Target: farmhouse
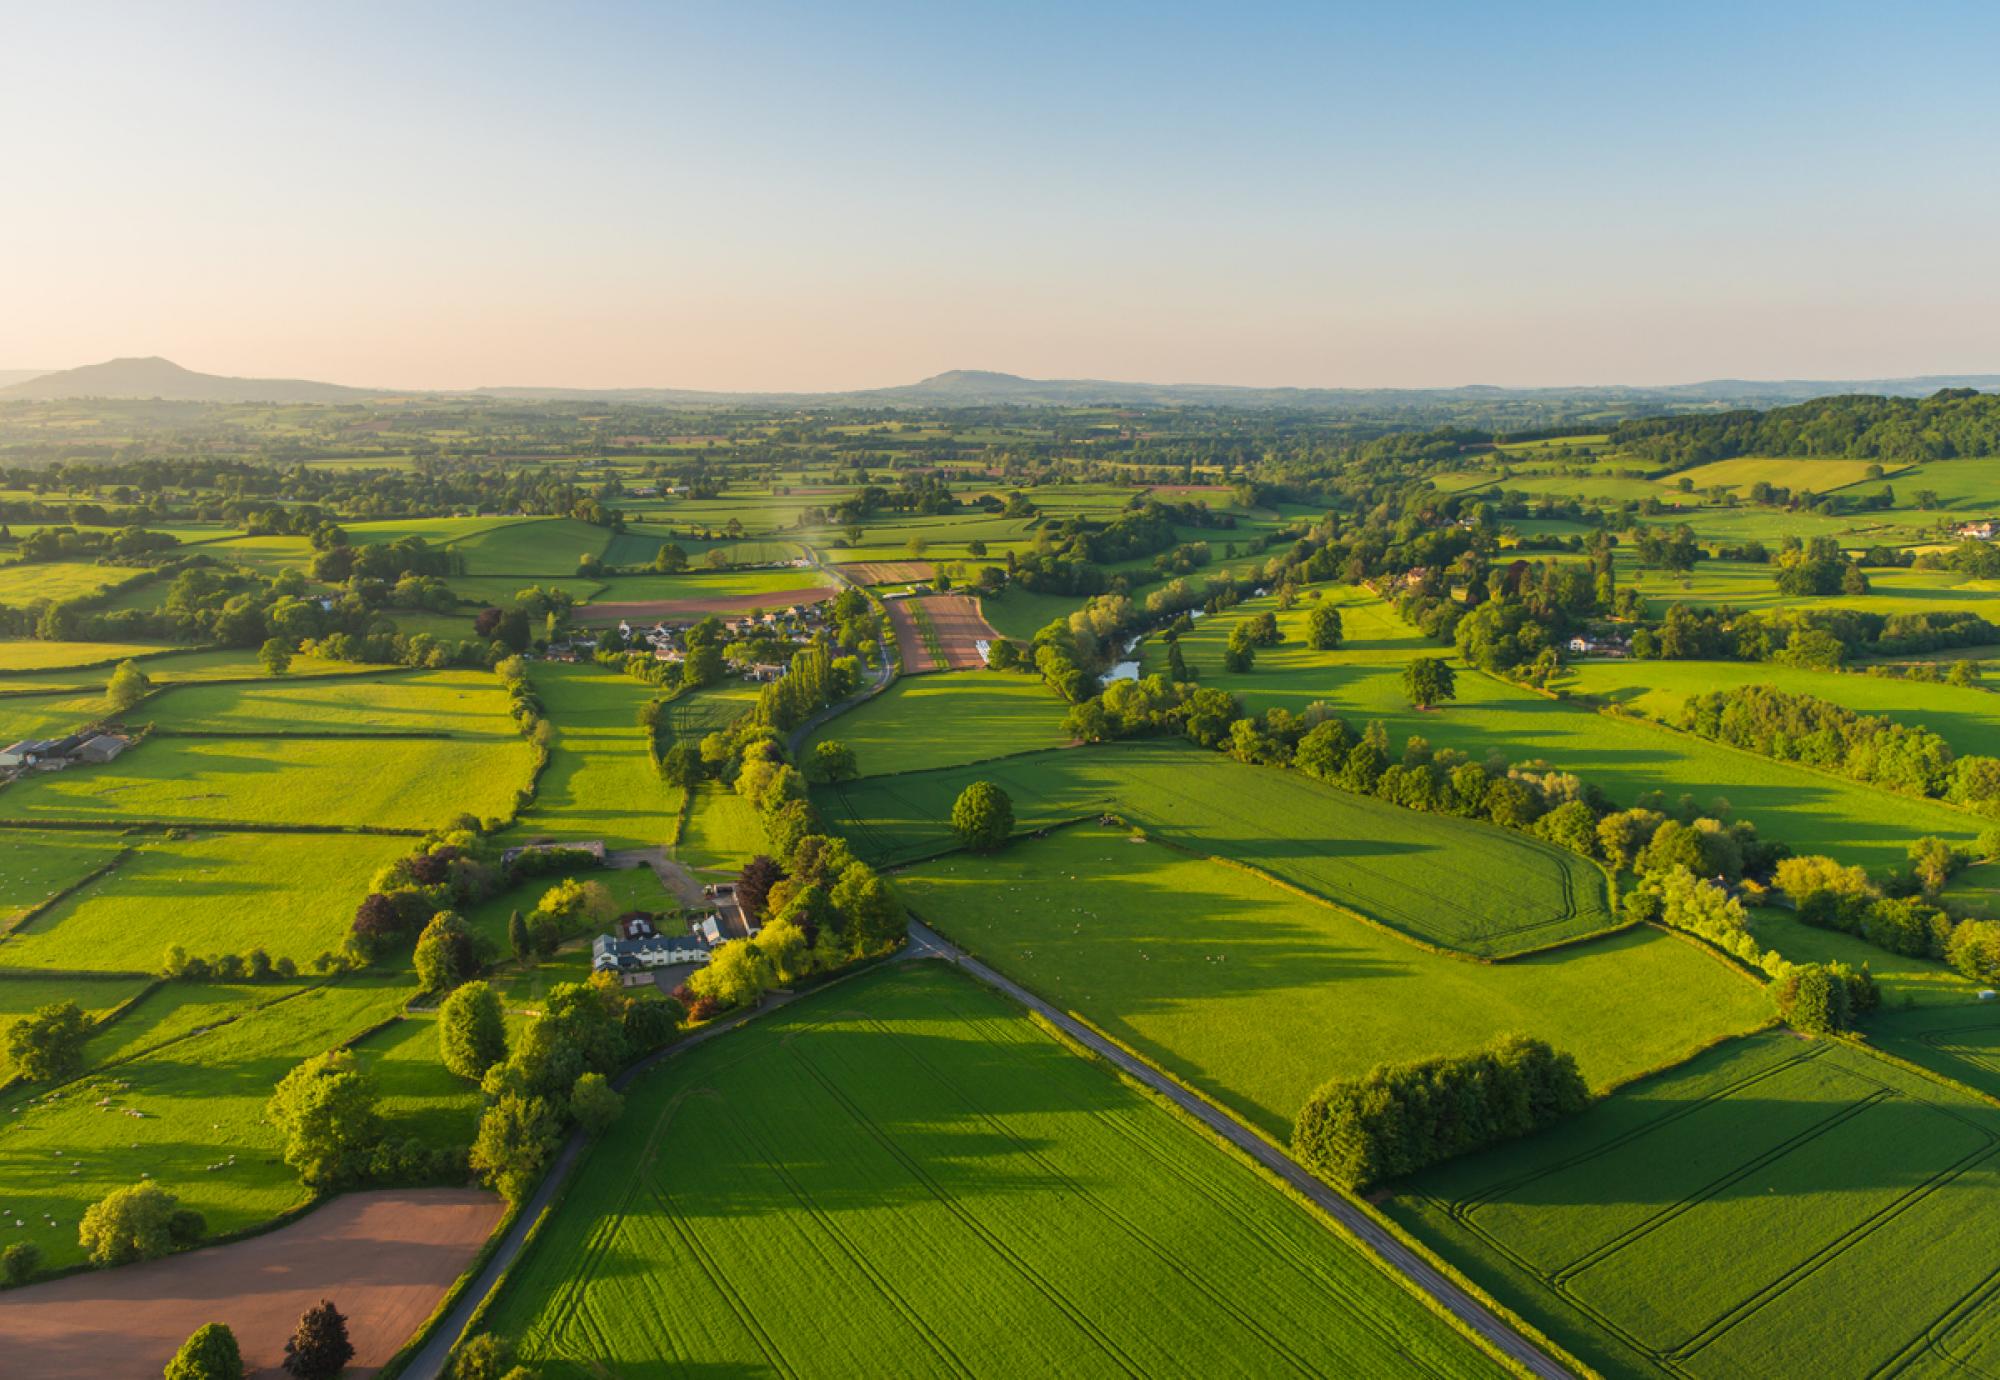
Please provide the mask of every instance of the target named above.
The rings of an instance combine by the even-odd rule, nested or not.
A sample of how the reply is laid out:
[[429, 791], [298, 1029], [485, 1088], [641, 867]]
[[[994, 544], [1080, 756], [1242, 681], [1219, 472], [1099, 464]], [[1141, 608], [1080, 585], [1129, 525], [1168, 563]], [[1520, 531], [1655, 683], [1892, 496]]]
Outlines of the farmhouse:
[[652, 970], [683, 965], [705, 965], [710, 959], [710, 946], [699, 937], [692, 935], [675, 937], [655, 933], [639, 938], [621, 938], [611, 935], [600, 935], [593, 941], [592, 964], [594, 970], [618, 973], [625, 985], [637, 985], [651, 981]]
[[1953, 531], [1960, 538], [1992, 541], [2000, 530], [2000, 523], [1992, 519], [1983, 519], [1959, 524]]

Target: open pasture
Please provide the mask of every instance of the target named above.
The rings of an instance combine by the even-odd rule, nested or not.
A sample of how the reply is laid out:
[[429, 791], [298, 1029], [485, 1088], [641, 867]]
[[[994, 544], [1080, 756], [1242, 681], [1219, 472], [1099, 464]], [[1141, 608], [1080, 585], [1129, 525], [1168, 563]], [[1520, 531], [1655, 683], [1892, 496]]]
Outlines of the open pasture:
[[428, 733], [451, 737], [510, 738], [518, 734], [501, 684], [490, 672], [456, 669], [337, 679], [293, 681], [285, 678], [228, 685], [197, 685], [169, 689], [148, 701], [145, 712], [158, 729], [178, 733], [325, 733], [331, 736], [400, 733]]
[[1046, 594], [1010, 587], [998, 595], [981, 599], [982, 611], [990, 624], [999, 634], [1024, 646], [1032, 641], [1035, 634], [1052, 621], [1064, 619], [1083, 605], [1083, 598], [1064, 595]]
[[8, 1240], [30, 1240], [42, 1249], [46, 1267], [61, 1268], [81, 1261], [76, 1228], [84, 1208], [147, 1174], [206, 1216], [211, 1235], [243, 1230], [299, 1205], [309, 1195], [279, 1156], [280, 1139], [263, 1115], [274, 1084], [303, 1059], [334, 1047], [395, 1012], [409, 995], [407, 976], [363, 974], [314, 987], [223, 1024], [183, 1036], [110, 1068], [33, 1097], [19, 1093], [0, 1110], [0, 1210], [25, 1226], [8, 1229]]
[[537, 663], [532, 670], [533, 682], [557, 728], [555, 743], [532, 805], [517, 821], [514, 833], [521, 840], [603, 840], [609, 848], [660, 847], [670, 832], [681, 792], [662, 781], [652, 764], [637, 714], [656, 692], [646, 684], [596, 666]]
[[133, 578], [141, 572], [129, 568], [80, 563], [38, 562], [23, 564], [0, 565], [0, 606], [24, 607], [40, 600], [62, 601], [94, 594]]
[[1068, 740], [1061, 727], [1066, 706], [1038, 676], [1003, 672], [977, 671], [945, 675], [900, 678], [888, 689], [844, 713], [818, 730], [804, 751], [820, 740], [837, 740], [854, 749], [860, 775], [873, 776], [944, 766], [1064, 745]]
[[1603, 1101], [1567, 1126], [1420, 1174], [1387, 1204], [1391, 1215], [1466, 1266], [1475, 1279], [1608, 1376], [1804, 1378], [1829, 1374], [1879, 1375], [1988, 1349], [1996, 1321], [1991, 1283], [2000, 1260], [2000, 1110], [1847, 1046], [1773, 1034], [1734, 1041]]
[[0, 790], [0, 816], [22, 820], [92, 821], [109, 826], [144, 821], [325, 827], [347, 825], [419, 831], [440, 825], [462, 813], [501, 818], [511, 810], [515, 791], [528, 783], [529, 747], [525, 741], [375, 740], [313, 738], [209, 739], [160, 737], [144, 742], [109, 764], [27, 777]]
[[693, 566], [700, 567], [711, 553], [719, 551], [729, 564], [743, 566], [768, 565], [792, 560], [803, 555], [803, 549], [797, 542], [773, 538], [707, 539], [691, 535], [681, 528], [653, 523], [634, 523], [612, 537], [603, 557], [606, 566], [625, 568], [649, 565], [662, 547], [671, 544], [680, 546]]
[[[45, 1005], [74, 1000], [94, 1022], [103, 1020], [108, 1013], [137, 997], [147, 984], [147, 978], [133, 975], [109, 975], [101, 977], [68, 976], [58, 979], [0, 970], [0, 1034], [17, 1019], [31, 1014]], [[15, 1073], [4, 1048], [0, 1048], [0, 1085]]]
[[1883, 479], [1858, 485], [1850, 492], [1857, 497], [1876, 497], [1885, 485], [1892, 488], [1900, 505], [1914, 504], [1916, 494], [1929, 490], [1943, 508], [1949, 509], [1954, 520], [2000, 514], [2000, 458], [1982, 457], [1926, 462]]
[[0, 928], [11, 927], [19, 915], [45, 902], [116, 857], [126, 842], [95, 831], [46, 831], [0, 830]]
[[492, 1320], [550, 1380], [605, 1372], [1056, 1374], [1242, 1373], [1488, 1375], [1499, 1369], [1329, 1226], [1150, 1100], [1048, 1037], [1015, 1007], [947, 969], [927, 963], [860, 977], [647, 1074], [500, 1295]]
[[[1672, 801], [1687, 793], [1705, 806], [1721, 798], [1740, 816], [1801, 852], [1820, 852], [1875, 868], [1903, 861], [1908, 842], [1927, 834], [1967, 841], [1981, 827], [1978, 818], [1938, 802], [1900, 795], [1710, 742], [1633, 717], [1602, 714], [1581, 703], [1555, 699], [1457, 665], [1457, 699], [1431, 712], [1414, 709], [1401, 687], [1401, 670], [1411, 656], [1448, 653], [1404, 628], [1408, 641], [1397, 639], [1386, 621], [1360, 646], [1352, 641], [1339, 652], [1315, 654], [1296, 641], [1285, 615], [1286, 644], [1260, 653], [1250, 673], [1223, 672], [1217, 652], [1233, 612], [1201, 621], [1184, 654], [1201, 671], [1202, 683], [1235, 692], [1253, 712], [1279, 705], [1296, 712], [1319, 700], [1357, 727], [1379, 719], [1396, 750], [1413, 734], [1481, 761], [1495, 751], [1514, 764], [1541, 760], [1595, 784], [1620, 805], [1657, 790]], [[1346, 613], [1351, 635], [1362, 614]], [[1159, 654], [1148, 644], [1148, 668]]]
[[1292, 772], [1249, 766], [1175, 742], [1140, 742], [1031, 754], [970, 766], [871, 778], [821, 793], [822, 814], [851, 839], [859, 855], [882, 864], [911, 860], [952, 847], [949, 814], [957, 796], [972, 780], [993, 780], [1010, 794], [1019, 832], [1110, 811], [1182, 847], [1244, 863], [1420, 940], [1491, 958], [1598, 931], [1614, 924], [1602, 871], [1586, 859], [1519, 833], [1452, 817], [1414, 812], [1325, 786]]
[[1591, 1085], [1601, 1088], [1684, 1056], [1721, 1035], [1740, 1033], [1770, 1020], [1770, 1002], [1758, 985], [1679, 937], [1644, 928], [1502, 964], [1474, 964], [1423, 949], [1235, 867], [1184, 855], [1091, 823], [1015, 844], [991, 858], [956, 854], [897, 874], [896, 888], [926, 921], [1003, 972], [1067, 1008], [1281, 1141], [1305, 1096], [1328, 1077], [1359, 1075], [1375, 1064], [1464, 1051], [1516, 1030], [1575, 1052]]
[[386, 544], [414, 536], [434, 547], [451, 545], [502, 528], [510, 527], [524, 520], [515, 515], [489, 515], [470, 517], [401, 518], [376, 521], [345, 522], [341, 524], [353, 545]]
[[[1868, 478], [1868, 470], [1879, 462], [1833, 457], [1792, 457], [1740, 456], [1697, 466], [1661, 476], [1658, 483], [1670, 488], [1679, 488], [1682, 480], [1690, 481], [1696, 493], [1720, 487], [1746, 497], [1753, 485], [1761, 483], [1798, 492], [1826, 494]], [[1891, 482], [1903, 483], [1903, 475], [1890, 473]], [[1894, 465], [1882, 467], [1894, 471]]]
[[465, 575], [477, 577], [506, 575], [545, 581], [552, 577], [573, 576], [583, 555], [602, 556], [611, 537], [608, 529], [569, 518], [526, 518], [492, 526], [451, 541], [451, 548], [465, 557]]
[[[1774, 566], [1721, 561], [1703, 561], [1686, 578], [1663, 572], [1628, 572], [1621, 566], [1620, 579], [1644, 595], [1649, 616], [1660, 617], [1674, 604], [1728, 606], [1747, 611], [1763, 611], [1785, 607], [1844, 608], [1879, 614], [1969, 612], [2000, 622], [2000, 581], [1971, 579], [1957, 572], [1878, 568], [1864, 569], [1871, 588], [1867, 594], [1800, 597], [1784, 595], [1777, 589]], [[1849, 539], [1849, 546], [1866, 544]]]
[[735, 872], [758, 853], [768, 852], [770, 846], [756, 808], [724, 784], [706, 781], [696, 789], [681, 836], [673, 851], [677, 860], [692, 868]]
[[1769, 684], [1787, 693], [1815, 695], [1860, 713], [1884, 716], [1905, 725], [1927, 727], [1943, 736], [1961, 754], [2000, 755], [2000, 695], [1977, 689], [1891, 677], [1804, 669], [1769, 663], [1622, 660], [1586, 662], [1578, 665], [1563, 686], [1576, 694], [1609, 702], [1664, 723], [1675, 724], [1686, 701], [1694, 695]]
[[13, 688], [15, 674], [84, 669], [79, 675], [79, 680], [95, 675], [99, 668], [108, 668], [127, 658], [145, 659], [171, 649], [157, 643], [55, 642], [11, 639], [0, 641], [0, 689]]
[[[408, 851], [409, 839], [355, 834], [231, 833], [180, 839], [128, 837], [117, 841], [135, 845], [132, 855], [112, 871], [69, 896], [0, 941], [0, 965], [17, 968], [156, 972], [166, 947], [177, 942], [197, 955], [265, 948], [273, 958], [289, 956], [302, 967], [323, 950], [339, 950], [373, 873]], [[4, 830], [0, 844], [14, 834]]]

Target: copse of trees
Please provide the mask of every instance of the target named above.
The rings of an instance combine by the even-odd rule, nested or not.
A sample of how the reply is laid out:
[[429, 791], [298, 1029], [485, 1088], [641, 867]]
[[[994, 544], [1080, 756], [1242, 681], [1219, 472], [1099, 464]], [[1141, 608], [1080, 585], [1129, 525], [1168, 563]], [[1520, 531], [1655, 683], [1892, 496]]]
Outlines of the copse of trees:
[[1693, 734], [1778, 759], [1798, 762], [1905, 793], [1949, 800], [1991, 814], [2000, 814], [2000, 758], [1981, 756], [1958, 757], [1942, 736], [1926, 728], [1903, 725], [1882, 715], [1863, 715], [1819, 696], [1783, 691], [1769, 684], [1692, 695], [1683, 706], [1678, 725]]
[[93, 1265], [106, 1267], [155, 1258], [195, 1243], [206, 1233], [206, 1224], [201, 1213], [180, 1207], [178, 1197], [159, 1185], [148, 1181], [114, 1190], [86, 1210], [79, 1225], [79, 1242]]
[[1904, 463], [2000, 453], [2000, 399], [1971, 389], [1943, 389], [1923, 399], [1854, 395], [1830, 397], [1772, 410], [1671, 416], [1620, 422], [1610, 433], [1609, 448], [1638, 457], [1656, 467], [1679, 469], [1742, 455], [1792, 455], [1842, 457]]
[[1296, 1116], [1291, 1142], [1294, 1155], [1314, 1173], [1350, 1190], [1363, 1190], [1438, 1162], [1541, 1130], [1583, 1111], [1590, 1095], [1573, 1057], [1539, 1040], [1517, 1035], [1503, 1037], [1485, 1051], [1408, 1063], [1378, 1065], [1360, 1077], [1331, 1080], [1313, 1093]]
[[93, 1023], [74, 1000], [46, 1004], [9, 1025], [6, 1040], [6, 1055], [19, 1076], [31, 1082], [50, 1083], [70, 1077], [82, 1068], [84, 1047]]

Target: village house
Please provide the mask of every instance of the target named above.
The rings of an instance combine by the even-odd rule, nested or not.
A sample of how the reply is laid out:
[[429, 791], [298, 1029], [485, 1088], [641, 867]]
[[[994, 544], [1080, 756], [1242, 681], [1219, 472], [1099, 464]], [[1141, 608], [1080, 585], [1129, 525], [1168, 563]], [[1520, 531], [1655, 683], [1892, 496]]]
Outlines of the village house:
[[686, 965], [703, 966], [710, 960], [710, 945], [696, 935], [671, 936], [654, 933], [632, 938], [600, 934], [593, 942], [592, 965], [594, 970], [618, 973], [623, 986], [650, 984], [654, 970]]
[[1959, 524], [1954, 530], [1959, 538], [1992, 541], [2000, 531], [2000, 523], [1992, 519], [1983, 519]]

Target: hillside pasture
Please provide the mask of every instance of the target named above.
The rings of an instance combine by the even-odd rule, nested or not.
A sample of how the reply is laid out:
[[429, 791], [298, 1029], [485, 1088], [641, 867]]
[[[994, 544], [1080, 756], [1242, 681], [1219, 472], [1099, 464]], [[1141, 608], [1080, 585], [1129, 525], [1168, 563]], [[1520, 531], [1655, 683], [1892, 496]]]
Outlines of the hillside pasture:
[[993, 780], [1011, 795], [1019, 832], [1110, 811], [1182, 848], [1241, 862], [1424, 942], [1490, 957], [1539, 947], [1613, 926], [1604, 875], [1595, 863], [1522, 834], [1447, 816], [1419, 813], [1318, 784], [1296, 773], [1250, 766], [1169, 740], [1037, 753], [977, 765], [874, 777], [820, 793], [821, 813], [877, 864], [910, 861], [954, 846], [948, 820], [958, 794], [974, 780]]
[[898, 679], [887, 690], [850, 709], [818, 730], [804, 749], [808, 755], [818, 741], [838, 740], [855, 750], [860, 775], [871, 776], [926, 769], [1059, 746], [1069, 741], [1060, 726], [1067, 706], [1037, 675], [975, 671]]
[[487, 528], [451, 541], [451, 549], [463, 555], [467, 577], [518, 576], [528, 581], [574, 576], [584, 555], [602, 556], [610, 540], [609, 529], [569, 518], [525, 518]]
[[1006, 1001], [939, 965], [901, 966], [853, 981], [667, 1064], [643, 1078], [498, 1298], [491, 1320], [549, 1380], [617, 1372], [1065, 1375], [1174, 1372], [1497, 1375], [1500, 1369], [1343, 1237], [1160, 1106], [1058, 1044]]
[[952, 856], [897, 874], [896, 886], [914, 910], [943, 933], [1014, 979], [1086, 1018], [1160, 1067], [1218, 1099], [1258, 1128], [1282, 1140], [1305, 1097], [1327, 1077], [1360, 1075], [1375, 1064], [1464, 1051], [1514, 1030], [1540, 1036], [1577, 1055], [1592, 1086], [1602, 1087], [1680, 1058], [1719, 1036], [1753, 1029], [1770, 1018], [1770, 1003], [1757, 984], [1678, 937], [1643, 928], [1534, 957], [1484, 965], [1418, 949], [1331, 906], [1299, 896], [1238, 868], [1190, 857], [1091, 823], [1014, 844], [993, 857]]
[[[1667, 488], [1679, 488], [1682, 480], [1690, 481], [1696, 493], [1720, 487], [1745, 497], [1755, 484], [1762, 483], [1796, 492], [1829, 493], [1864, 480], [1877, 461], [1831, 457], [1793, 457], [1739, 456], [1662, 475], [1658, 482]], [[1893, 482], [1902, 483], [1902, 475], [1893, 473], [1888, 476]]]
[[1992, 1280], [2000, 1258], [2000, 1109], [1844, 1045], [1764, 1034], [1730, 1043], [1600, 1103], [1564, 1127], [1421, 1174], [1387, 1203], [1393, 1216], [1607, 1376], [1802, 1378], [1824, 1375], [1833, 1356], [1841, 1373], [1877, 1375], [1977, 1351], [1993, 1336]]
[[0, 929], [11, 928], [17, 918], [30, 909], [44, 903], [117, 857], [127, 842], [96, 831], [46, 831], [0, 830]]
[[57, 642], [12, 639], [0, 641], [0, 689], [13, 688], [13, 673], [88, 668], [90, 674], [129, 658], [147, 658], [172, 649], [157, 643], [106, 642]]

